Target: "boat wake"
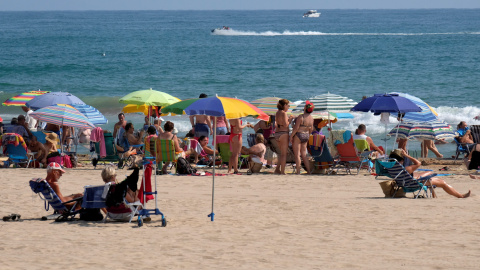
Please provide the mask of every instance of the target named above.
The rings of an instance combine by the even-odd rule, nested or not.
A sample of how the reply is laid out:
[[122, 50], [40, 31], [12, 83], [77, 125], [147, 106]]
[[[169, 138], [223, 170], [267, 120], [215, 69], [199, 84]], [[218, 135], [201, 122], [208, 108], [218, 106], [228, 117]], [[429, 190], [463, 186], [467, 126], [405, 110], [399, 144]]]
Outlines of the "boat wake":
[[263, 32], [247, 31], [233, 30], [231, 29], [227, 31], [216, 31], [212, 33], [212, 35], [231, 36], [414, 36], [437, 35], [480, 35], [480, 32], [457, 32], [435, 33], [329, 33], [314, 31], [292, 31], [286, 30], [282, 32], [268, 31]]

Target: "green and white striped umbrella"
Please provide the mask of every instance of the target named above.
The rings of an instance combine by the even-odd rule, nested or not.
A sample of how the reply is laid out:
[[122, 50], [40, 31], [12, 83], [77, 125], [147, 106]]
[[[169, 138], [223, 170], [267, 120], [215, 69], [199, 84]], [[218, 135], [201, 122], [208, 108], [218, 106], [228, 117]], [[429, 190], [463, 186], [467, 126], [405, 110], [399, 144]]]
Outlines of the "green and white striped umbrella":
[[[406, 138], [410, 139], [414, 138], [422, 140], [449, 139], [453, 138], [455, 135], [450, 125], [443, 121], [433, 121], [431, 122], [418, 123], [404, 122], [400, 123], [398, 127], [398, 138]], [[397, 127], [396, 127], [390, 131], [388, 135], [391, 136], [395, 136], [397, 132]]]

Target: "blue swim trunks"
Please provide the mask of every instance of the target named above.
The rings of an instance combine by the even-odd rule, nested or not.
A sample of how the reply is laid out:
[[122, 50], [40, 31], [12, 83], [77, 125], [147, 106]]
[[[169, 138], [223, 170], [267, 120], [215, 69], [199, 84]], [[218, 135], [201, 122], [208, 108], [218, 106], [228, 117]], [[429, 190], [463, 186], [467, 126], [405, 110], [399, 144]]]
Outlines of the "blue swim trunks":
[[195, 137], [198, 138], [202, 136], [204, 136], [208, 137], [210, 133], [210, 129], [208, 125], [207, 124], [203, 124], [197, 123], [194, 128], [195, 128]]

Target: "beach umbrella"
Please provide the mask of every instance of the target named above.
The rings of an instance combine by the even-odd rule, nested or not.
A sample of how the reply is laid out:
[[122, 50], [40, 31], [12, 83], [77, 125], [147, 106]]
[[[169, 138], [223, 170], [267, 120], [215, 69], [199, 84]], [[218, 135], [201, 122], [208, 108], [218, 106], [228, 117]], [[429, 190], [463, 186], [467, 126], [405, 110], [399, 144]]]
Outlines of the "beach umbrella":
[[85, 104], [73, 104], [72, 106], [85, 116], [86, 116], [89, 121], [93, 124], [96, 125], [101, 125], [106, 124], [109, 122], [108, 121], [104, 115], [99, 111], [95, 108], [89, 105]]
[[278, 101], [282, 98], [274, 97], [266, 97], [258, 99], [257, 99], [250, 102], [250, 103], [258, 108], [268, 115], [275, 115], [278, 110], [277, 105]]
[[351, 99], [340, 95], [332, 94], [328, 92], [325, 94], [318, 95], [308, 99], [311, 102], [315, 105], [315, 109], [317, 109], [321, 111], [326, 110], [324, 111], [337, 112], [343, 112], [348, 113], [352, 107], [353, 107], [358, 103]]
[[422, 122], [437, 121], [438, 119], [438, 115], [436, 111], [425, 102], [421, 99], [415, 96], [406, 93], [402, 93], [394, 92], [390, 94], [397, 94], [401, 97], [404, 97], [410, 100], [422, 109], [420, 112], [408, 112], [401, 118], [404, 120], [408, 122], [416, 122], [420, 123]]
[[151, 89], [147, 90], [139, 90], [126, 95], [119, 100], [120, 103], [140, 105], [153, 106], [166, 106], [175, 103], [181, 100], [167, 93]]
[[406, 98], [401, 97], [397, 94], [374, 94], [374, 96], [366, 98], [353, 107], [350, 111], [373, 112], [375, 116], [382, 114], [382, 118], [384, 119], [385, 129], [385, 154], [387, 154], [387, 146], [386, 144], [387, 138], [388, 118], [390, 113], [399, 113], [416, 112], [420, 112], [421, 108], [410, 100]]
[[[228, 119], [235, 119], [250, 116], [256, 116], [260, 119], [267, 121], [269, 120], [269, 116], [253, 105], [243, 100], [233, 98], [213, 96], [213, 97], [185, 100], [163, 108], [164, 112], [171, 112], [179, 114], [184, 112], [188, 115], [204, 115], [217, 117], [222, 116], [226, 117]], [[212, 193], [212, 208], [211, 212], [208, 216], [214, 221], [214, 201], [215, 179], [215, 166], [213, 166]], [[215, 146], [216, 130], [216, 119], [213, 121], [214, 125], [213, 129], [214, 131], [214, 144]], [[214, 153], [213, 159], [215, 162], [215, 151]]]
[[393, 136], [398, 133], [398, 137], [401, 138], [411, 139], [414, 138], [421, 140], [427, 140], [450, 139], [456, 136], [454, 133], [451, 126], [445, 122], [437, 120], [438, 121], [425, 122], [421, 123], [409, 122], [404, 122], [400, 123], [397, 127], [391, 130], [388, 135]]
[[45, 107], [37, 110], [29, 115], [36, 119], [44, 122], [58, 125], [63, 126], [75, 127], [80, 128], [95, 128], [95, 125], [88, 120], [86, 116], [85, 116], [76, 109], [71, 106], [62, 104], [63, 105], [54, 105]]
[[[326, 111], [335, 113], [335, 117], [339, 119], [352, 119], [355, 117], [351, 113], [347, 112], [356, 104], [358, 104], [351, 99], [338, 95], [328, 93], [324, 94], [315, 96], [308, 99], [314, 106], [314, 112]], [[303, 114], [303, 110], [306, 101], [304, 101], [298, 105], [297, 108], [292, 111], [294, 114], [299, 112]]]
[[27, 102], [39, 96], [50, 92], [51, 91], [47, 91], [35, 90], [36, 91], [31, 91], [22, 93], [11, 98], [2, 103], [3, 106], [25, 106], [26, 102]]
[[35, 97], [24, 105], [34, 110], [35, 110], [49, 106], [60, 104], [65, 104], [69, 105], [76, 104], [86, 104], [82, 100], [75, 96], [67, 92], [51, 92]]

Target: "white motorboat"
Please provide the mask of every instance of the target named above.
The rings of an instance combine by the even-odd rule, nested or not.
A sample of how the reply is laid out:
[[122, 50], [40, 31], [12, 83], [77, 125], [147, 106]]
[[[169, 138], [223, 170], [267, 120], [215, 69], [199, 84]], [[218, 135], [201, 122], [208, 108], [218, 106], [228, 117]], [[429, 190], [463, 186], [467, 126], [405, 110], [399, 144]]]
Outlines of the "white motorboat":
[[230, 31], [231, 29], [231, 28], [227, 26], [224, 26], [221, 28], [212, 29], [211, 32], [213, 33], [218, 32], [216, 33], [223, 31]]
[[318, 17], [322, 14], [319, 12], [316, 11], [318, 10], [310, 10], [302, 15], [304, 16], [302, 17]]

